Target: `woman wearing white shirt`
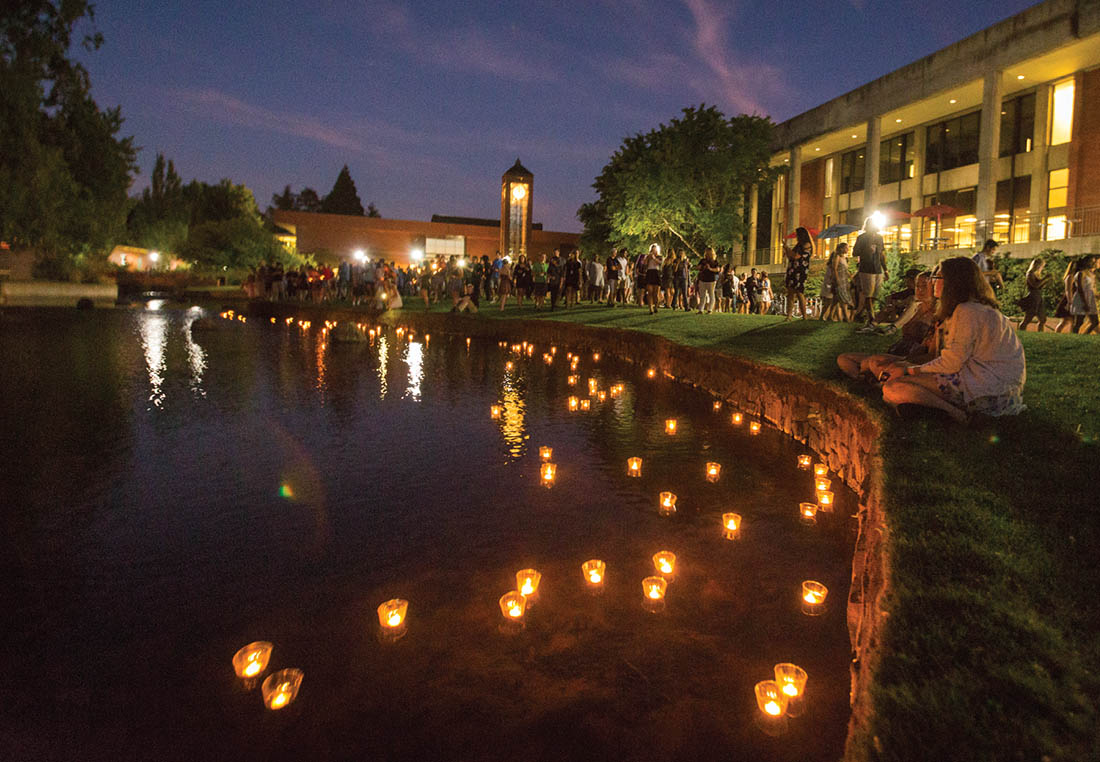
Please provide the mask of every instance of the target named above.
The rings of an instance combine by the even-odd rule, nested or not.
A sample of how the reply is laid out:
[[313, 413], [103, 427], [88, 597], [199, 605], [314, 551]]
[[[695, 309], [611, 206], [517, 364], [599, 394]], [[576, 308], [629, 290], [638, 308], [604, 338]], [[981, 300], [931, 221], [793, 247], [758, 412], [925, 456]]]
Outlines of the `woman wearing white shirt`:
[[965, 421], [968, 415], [975, 413], [993, 416], [1019, 414], [1024, 408], [1021, 396], [1026, 377], [1025, 355], [1013, 325], [999, 310], [991, 288], [976, 264], [969, 258], [957, 257], [942, 261], [938, 278], [934, 280], [935, 294], [939, 301], [936, 317], [942, 322], [941, 337], [943, 345], [938, 357], [923, 364], [896, 363], [885, 370], [889, 378], [883, 388], [883, 400], [892, 405], [915, 404], [941, 409], [958, 421]]

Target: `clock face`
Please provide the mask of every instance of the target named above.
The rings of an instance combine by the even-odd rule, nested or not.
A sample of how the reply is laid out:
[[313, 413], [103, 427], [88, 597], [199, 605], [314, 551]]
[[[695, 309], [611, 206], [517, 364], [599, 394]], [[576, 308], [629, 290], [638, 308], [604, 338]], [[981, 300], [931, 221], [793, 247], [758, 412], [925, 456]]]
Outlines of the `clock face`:
[[524, 198], [526, 194], [526, 190], [525, 186], [517, 184], [513, 186], [512, 191], [512, 198], [516, 201], [520, 201]]

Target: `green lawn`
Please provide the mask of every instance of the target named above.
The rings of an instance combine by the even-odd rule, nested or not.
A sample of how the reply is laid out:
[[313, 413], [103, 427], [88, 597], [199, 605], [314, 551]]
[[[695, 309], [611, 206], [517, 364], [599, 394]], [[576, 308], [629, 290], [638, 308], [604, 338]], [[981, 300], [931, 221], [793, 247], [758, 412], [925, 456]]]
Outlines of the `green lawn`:
[[687, 345], [722, 351], [799, 372], [866, 397], [885, 414], [883, 449], [892, 582], [882, 656], [873, 693], [876, 718], [867, 748], [872, 758], [887, 760], [1083, 760], [1100, 758], [1097, 704], [1100, 699], [1100, 437], [1100, 338], [1028, 333], [1022, 337], [1028, 359], [1027, 412], [1015, 418], [979, 421], [963, 428], [930, 411], [893, 415], [872, 386], [849, 381], [835, 368], [835, 356], [842, 351], [873, 351], [885, 348], [891, 339], [855, 334], [854, 326], [756, 316], [700, 315], [665, 310], [653, 317], [641, 308], [582, 307], [569, 311], [483, 310], [479, 319], [551, 319], [651, 332]]

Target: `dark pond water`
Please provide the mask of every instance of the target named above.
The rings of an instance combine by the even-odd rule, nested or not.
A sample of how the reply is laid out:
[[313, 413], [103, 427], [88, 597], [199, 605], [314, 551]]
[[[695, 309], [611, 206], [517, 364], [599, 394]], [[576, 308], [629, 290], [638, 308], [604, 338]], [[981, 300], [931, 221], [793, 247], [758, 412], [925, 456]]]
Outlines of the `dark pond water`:
[[[0, 731], [7, 759], [168, 760], [199, 759], [717, 759], [834, 760], [841, 755], [847, 717], [849, 651], [845, 620], [854, 495], [837, 489], [837, 510], [810, 527], [798, 523], [797, 504], [813, 498], [812, 476], [795, 468], [802, 447], [769, 428], [753, 438], [708, 396], [606, 357], [581, 362], [578, 387], [569, 387], [565, 346], [553, 362], [515, 357], [496, 343], [435, 335], [426, 344], [387, 332], [371, 345], [334, 344], [317, 330], [248, 321], [201, 333], [187, 330], [197, 312], [161, 308], [127, 311], [7, 313], [0, 322], [3, 478], [3, 653], [0, 663]], [[275, 713], [235, 678], [229, 660], [238, 647], [261, 638], [276, 644], [270, 668], [299, 667], [306, 673], [297, 702]], [[760, 732], [752, 686], [786, 660], [809, 672], [804, 712], [779, 739]], [[543, 572], [539, 598], [519, 635], [501, 635], [498, 600], [525, 566]], [[653, 572], [652, 553], [676, 551], [680, 562], [661, 615], [643, 611], [641, 579]], [[395, 596], [409, 600], [408, 635], [394, 645], [378, 642], [376, 605]], [[588, 377], [624, 384], [624, 393], [582, 414], [566, 410], [570, 393], [585, 397]], [[822, 618], [799, 613], [800, 582], [808, 577], [827, 584], [831, 606]], [[579, 565], [591, 557], [608, 562], [607, 589], [601, 598], [585, 593]], [[559, 473], [551, 490], [538, 485], [538, 448], [552, 445]], [[728, 510], [745, 516], [741, 540], [723, 540], [719, 516]], [[657, 515], [657, 493], [675, 491], [680, 509], [672, 518]], [[723, 464], [718, 484], [702, 478], [706, 460]], [[643, 477], [627, 478], [626, 460], [643, 457]], [[680, 421], [675, 437], [663, 433], [668, 416]], [[489, 418], [491, 404], [504, 405], [501, 421]]]

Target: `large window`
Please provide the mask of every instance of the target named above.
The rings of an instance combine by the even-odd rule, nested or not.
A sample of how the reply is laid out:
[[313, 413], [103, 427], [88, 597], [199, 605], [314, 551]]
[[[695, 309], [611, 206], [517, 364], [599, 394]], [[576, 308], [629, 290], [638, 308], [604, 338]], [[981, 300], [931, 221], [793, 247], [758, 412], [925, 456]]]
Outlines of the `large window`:
[[882, 141], [880, 148], [880, 157], [879, 180], [880, 184], [891, 183], [914, 177], [914, 133], [911, 132]]
[[1035, 125], [1035, 93], [1030, 93], [1004, 102], [1003, 101], [1001, 115], [1000, 148], [999, 153], [1001, 157], [1021, 153], [1031, 152]]
[[993, 237], [1001, 241], [1009, 241], [1013, 243], [1025, 243], [1029, 241], [1030, 231], [1030, 204], [1031, 176], [1027, 175], [997, 182], [996, 191]]
[[939, 219], [932, 217], [924, 218], [921, 232], [923, 240], [941, 248], [967, 247], [974, 244], [975, 238], [976, 217], [974, 215], [976, 207], [976, 188], [973, 187], [951, 191], [942, 191], [938, 194], [924, 196], [924, 206], [943, 205], [957, 211], [957, 216], [942, 215]]
[[825, 167], [825, 198], [829, 198], [833, 197], [835, 188], [835, 180], [834, 176], [835, 166], [835, 161], [833, 157], [826, 158]]
[[1067, 80], [1054, 85], [1053, 89], [1050, 145], [1056, 145], [1069, 142], [1072, 136], [1072, 124], [1073, 120], [1075, 87], [1073, 80]]
[[1068, 188], [1069, 172], [1068, 168], [1054, 170], [1049, 172], [1048, 197], [1048, 209], [1052, 209], [1066, 207], [1068, 200]]
[[865, 178], [865, 149], [858, 149], [841, 155], [841, 187], [840, 192], [844, 194], [863, 190]]
[[424, 254], [429, 258], [436, 255], [454, 256], [464, 256], [466, 252], [465, 249], [465, 237], [460, 235], [458, 236], [446, 236], [441, 238], [425, 237]]
[[980, 110], [927, 127], [926, 173], [935, 173], [978, 162], [980, 119]]

